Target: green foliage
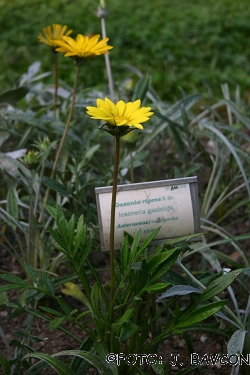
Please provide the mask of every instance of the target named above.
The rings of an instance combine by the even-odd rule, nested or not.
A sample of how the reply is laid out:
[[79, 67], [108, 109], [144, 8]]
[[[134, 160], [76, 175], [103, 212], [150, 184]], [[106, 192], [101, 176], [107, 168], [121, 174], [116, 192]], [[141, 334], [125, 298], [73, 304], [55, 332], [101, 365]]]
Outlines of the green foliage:
[[[141, 0], [127, 2], [124, 8], [120, 0], [106, 0], [109, 13], [107, 20], [107, 32], [111, 45], [116, 46], [110, 53], [115, 82], [126, 75], [122, 66], [134, 65], [145, 74], [152, 76], [152, 82], [161, 97], [172, 101], [173, 95], [179, 97], [179, 86], [188, 94], [200, 91], [211, 100], [212, 95], [220, 96], [220, 83], [228, 82], [231, 88], [239, 83], [248, 97], [249, 77], [249, 42], [248, 44], [250, 4], [247, 0], [236, 2], [227, 0], [202, 2], [182, 0], [183, 1], [150, 0], [146, 2]], [[44, 71], [51, 70], [52, 55], [47, 46], [38, 43], [37, 36], [43, 28], [54, 23], [67, 24], [75, 33], [90, 34], [101, 33], [100, 23], [95, 14], [99, 2], [76, 0], [72, 2], [57, 0], [52, 3], [48, 0], [36, 3], [19, 0], [12, 2], [4, 0], [1, 3], [1, 23], [3, 32], [1, 45], [2, 73], [0, 77], [1, 87], [8, 90], [32, 62], [42, 60]], [[88, 68], [88, 74], [82, 73], [82, 80], [85, 88], [93, 85], [101, 87], [104, 69], [101, 60], [97, 59], [92, 63], [92, 69]], [[60, 56], [60, 75], [69, 84], [73, 84], [72, 62]], [[130, 76], [134, 79], [132, 71]]]
[[[112, 185], [113, 145], [108, 134], [99, 131], [86, 116], [86, 106], [95, 104], [97, 97], [109, 96], [103, 76], [104, 59], [91, 60], [81, 71], [74, 112], [55, 174], [51, 174], [57, 148], [60, 144], [71, 104], [73, 92], [69, 85], [73, 82], [74, 68], [72, 60], [59, 56], [60, 85], [55, 113], [52, 82], [52, 56], [47, 46], [38, 44], [37, 36], [44, 26], [57, 22], [68, 25], [75, 33], [100, 33], [100, 22], [94, 13], [97, 3], [76, 0], [71, 2], [64, 0], [36, 3], [18, 0], [14, 3], [1, 0], [1, 23], [4, 31], [2, 39], [2, 73], [0, 81], [4, 90], [0, 95], [0, 226], [1, 246], [11, 252], [26, 272], [26, 280], [11, 274], [0, 275], [4, 283], [0, 288], [0, 306], [8, 306], [10, 318], [26, 313], [28, 317], [27, 330], [15, 332], [13, 353], [1, 328], [0, 334], [8, 350], [9, 358], [0, 355], [0, 363], [5, 374], [18, 374], [23, 368], [31, 375], [50, 365], [59, 374], [85, 374], [91, 364], [102, 374], [146, 374], [138, 364], [129, 367], [125, 362], [108, 364], [106, 358], [109, 353], [156, 353], [161, 341], [174, 334], [181, 334], [188, 343], [187, 331], [203, 329], [228, 338], [228, 353], [249, 353], [249, 327], [250, 297], [244, 311], [235, 296], [242, 291], [249, 297], [249, 258], [244, 241], [249, 240], [250, 233], [235, 233], [235, 222], [242, 229], [249, 218], [250, 195], [249, 180], [249, 108], [242, 104], [249, 94], [246, 89], [242, 98], [237, 86], [235, 96], [229, 93], [232, 86], [239, 82], [243, 90], [248, 87], [248, 39], [250, 6], [246, 0], [239, 2], [210, 0], [203, 3], [182, 1], [127, 1], [125, 9], [119, 0], [107, 1], [109, 15], [106, 19], [107, 33], [114, 48], [110, 53], [115, 86], [115, 97], [133, 101], [139, 98], [146, 105], [150, 105], [155, 114], [142, 132], [138, 132], [137, 144], [129, 151], [122, 147], [120, 156], [119, 183], [127, 183], [131, 155], [133, 159], [137, 182], [189, 176], [197, 172], [201, 202], [201, 233], [194, 243], [192, 235], [169, 240], [152, 248], [152, 243], [160, 228], [154, 231], [142, 242], [140, 230], [133, 239], [127, 232], [115, 259], [115, 296], [110, 300], [110, 282], [103, 282], [102, 271], [92, 265], [91, 256], [100, 250], [94, 187]], [[29, 343], [38, 339], [30, 334], [33, 316], [46, 320], [52, 331], [59, 329], [79, 342], [79, 349], [53, 354], [36, 353]], [[88, 339], [84, 341], [65, 328], [66, 321], [86, 332]], [[221, 330], [218, 323], [207, 324], [204, 320], [215, 315], [226, 323], [228, 330]], [[19, 288], [21, 295], [17, 302], [9, 301], [7, 291]], [[200, 267], [194, 277], [191, 256], [201, 257]], [[82, 307], [80, 311], [66, 301], [65, 294], [79, 301]], [[167, 373], [165, 364], [150, 367], [157, 374]], [[214, 103], [197, 114], [203, 98]], [[56, 307], [42, 306], [44, 297], [54, 300]], [[227, 291], [230, 307], [219, 297], [222, 291]], [[60, 277], [61, 263], [68, 268], [68, 276]], [[223, 98], [219, 101], [214, 100], [224, 81], [230, 82], [222, 85]], [[169, 105], [179, 93], [180, 85], [182, 98]], [[230, 254], [231, 250], [237, 253], [237, 261]], [[66, 361], [64, 356], [73, 356], [72, 362]], [[38, 361], [31, 366], [33, 356]], [[15, 241], [9, 239], [10, 232]]]

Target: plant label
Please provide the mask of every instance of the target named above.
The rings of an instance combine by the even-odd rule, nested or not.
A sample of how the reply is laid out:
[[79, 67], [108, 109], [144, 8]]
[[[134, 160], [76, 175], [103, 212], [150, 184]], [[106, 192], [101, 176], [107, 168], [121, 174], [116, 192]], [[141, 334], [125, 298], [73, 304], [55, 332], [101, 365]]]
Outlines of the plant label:
[[[132, 184], [122, 185], [118, 185], [117, 189], [115, 223], [115, 248], [119, 248], [124, 239], [124, 231], [133, 236], [141, 229], [141, 238], [142, 242], [155, 228], [161, 227], [161, 228], [151, 245], [159, 243], [171, 238], [199, 233], [200, 229], [200, 223], [198, 199], [197, 177], [184, 178]], [[103, 250], [108, 250], [110, 241], [110, 226], [111, 204], [112, 187], [100, 187], [95, 189], [97, 203], [101, 242], [101, 246]]]

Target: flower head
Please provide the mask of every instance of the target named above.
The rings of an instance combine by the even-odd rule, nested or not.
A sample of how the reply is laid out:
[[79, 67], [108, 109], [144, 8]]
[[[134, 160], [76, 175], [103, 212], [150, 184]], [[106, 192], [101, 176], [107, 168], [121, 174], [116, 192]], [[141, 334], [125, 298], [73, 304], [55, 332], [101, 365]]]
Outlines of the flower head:
[[68, 36], [63, 36], [63, 40], [57, 41], [58, 47], [56, 51], [65, 53], [65, 57], [70, 57], [74, 58], [76, 65], [81, 65], [87, 60], [94, 57], [98, 56], [102, 54], [107, 54], [109, 50], [113, 48], [113, 47], [106, 44], [109, 39], [105, 38], [99, 41], [100, 35], [95, 35], [91, 37], [85, 36], [78, 34], [75, 40]]
[[63, 36], [67, 36], [71, 34], [74, 30], [68, 30], [66, 33], [67, 27], [68, 26], [63, 26], [59, 24], [54, 24], [51, 26], [49, 26], [45, 28], [44, 27], [42, 31], [43, 32], [38, 35], [39, 42], [47, 44], [51, 47], [55, 49], [58, 45], [57, 41], [62, 40], [63, 40]]
[[40, 158], [40, 153], [36, 151], [36, 152], [33, 150], [29, 150], [27, 155], [22, 156], [19, 160], [29, 169], [34, 169], [38, 166]]
[[[87, 106], [87, 114], [91, 116], [91, 118], [96, 119], [102, 120], [108, 127], [108, 129], [112, 131], [112, 135], [124, 136], [126, 134], [134, 128], [143, 129], [142, 123], [148, 121], [153, 112], [150, 111], [152, 107], [141, 107], [141, 103], [140, 98], [134, 102], [130, 102], [126, 103], [121, 100], [115, 104], [107, 98], [103, 99], [96, 99], [97, 107]], [[114, 128], [121, 128], [121, 131], [117, 130]]]

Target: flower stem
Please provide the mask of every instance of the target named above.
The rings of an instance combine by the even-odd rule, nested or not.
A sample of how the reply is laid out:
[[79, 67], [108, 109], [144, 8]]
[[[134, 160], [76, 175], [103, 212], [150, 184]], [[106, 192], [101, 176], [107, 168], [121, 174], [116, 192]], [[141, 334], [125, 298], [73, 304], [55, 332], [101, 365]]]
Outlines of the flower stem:
[[[55, 159], [50, 178], [54, 178], [58, 162], [64, 145], [69, 127], [71, 119], [73, 114], [75, 99], [77, 83], [79, 72], [79, 67], [77, 67], [76, 73], [73, 90], [72, 96], [72, 100], [70, 109], [68, 117], [64, 131]], [[48, 197], [49, 196], [50, 188], [48, 187], [46, 191], [46, 192], [43, 203], [43, 207], [45, 207]], [[41, 212], [38, 222], [39, 221], [40, 223], [43, 216], [43, 212]]]
[[110, 275], [111, 279], [110, 296], [110, 307], [111, 305], [110, 314], [110, 323], [112, 324], [114, 320], [114, 303], [113, 301], [115, 293], [115, 266], [114, 261], [115, 257], [114, 250], [114, 246], [115, 224], [115, 215], [116, 197], [117, 191], [118, 169], [119, 164], [120, 144], [120, 138], [116, 136], [116, 145], [114, 165], [113, 185], [112, 194], [111, 210], [110, 229]]
[[57, 102], [58, 94], [58, 55], [55, 51], [54, 53], [54, 101], [53, 116], [56, 117]]
[[[110, 96], [110, 98], [113, 102], [114, 98], [114, 93], [113, 80], [112, 75], [110, 62], [109, 55], [107, 54], [105, 54], [105, 61], [107, 73], [109, 88]], [[105, 21], [105, 17], [101, 17], [102, 39], [106, 38], [106, 30]]]

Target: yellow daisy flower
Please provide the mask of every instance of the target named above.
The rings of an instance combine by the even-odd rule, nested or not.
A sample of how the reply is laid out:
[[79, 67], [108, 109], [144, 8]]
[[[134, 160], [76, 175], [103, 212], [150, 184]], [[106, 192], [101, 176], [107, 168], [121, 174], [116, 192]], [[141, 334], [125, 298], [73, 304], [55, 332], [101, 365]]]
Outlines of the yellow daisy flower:
[[65, 57], [73, 57], [77, 65], [81, 65], [87, 60], [102, 54], [107, 54], [109, 50], [113, 48], [113, 47], [106, 44], [109, 38], [105, 38], [99, 41], [100, 35], [95, 35], [91, 37], [85, 36], [78, 34], [75, 41], [73, 38], [67, 36], [63, 36], [63, 41], [57, 41], [59, 47], [55, 49], [56, 51], [65, 53]]
[[63, 36], [67, 36], [71, 34], [74, 30], [68, 30], [66, 33], [67, 27], [66, 25], [63, 26], [59, 24], [52, 24], [54, 25], [43, 28], [42, 32], [38, 36], [39, 41], [42, 43], [48, 44], [50, 47], [54, 48], [58, 47], [58, 45], [57, 41], [59, 40], [63, 40]]
[[134, 102], [130, 102], [126, 103], [121, 100], [115, 104], [107, 98], [103, 100], [98, 98], [96, 102], [97, 107], [87, 106], [87, 114], [91, 116], [91, 118], [101, 120], [109, 125], [109, 129], [115, 127], [134, 127], [139, 129], [143, 129], [142, 123], [148, 121], [150, 117], [155, 112], [151, 112], [151, 107], [141, 107], [141, 100], [139, 99]]

